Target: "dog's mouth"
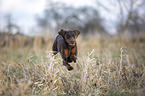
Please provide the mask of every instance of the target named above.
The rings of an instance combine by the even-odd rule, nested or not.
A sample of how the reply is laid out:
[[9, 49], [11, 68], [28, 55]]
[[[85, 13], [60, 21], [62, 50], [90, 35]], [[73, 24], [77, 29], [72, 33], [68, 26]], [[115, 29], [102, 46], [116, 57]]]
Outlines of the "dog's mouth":
[[75, 46], [75, 42], [73, 43], [69, 43], [70, 46]]

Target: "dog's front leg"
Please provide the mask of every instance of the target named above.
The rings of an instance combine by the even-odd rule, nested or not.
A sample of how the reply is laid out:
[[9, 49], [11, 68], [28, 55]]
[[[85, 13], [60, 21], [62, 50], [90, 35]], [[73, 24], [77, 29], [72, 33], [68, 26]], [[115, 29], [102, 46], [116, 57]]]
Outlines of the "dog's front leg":
[[67, 61], [63, 61], [63, 65], [65, 65], [69, 71], [72, 70], [73, 70], [73, 68], [70, 64], [69, 65]]
[[74, 54], [73, 53], [70, 57], [71, 60], [75, 62], [73, 63], [76, 63], [77, 56]]
[[74, 63], [76, 63], [77, 55], [77, 47], [75, 45], [75, 47], [71, 49], [71, 54], [70, 58], [73, 62], [74, 60]]
[[73, 68], [69, 63], [68, 65], [68, 60], [67, 62], [69, 55], [69, 51], [66, 49], [64, 49], [64, 54], [62, 54], [62, 58], [65, 59], [63, 61], [63, 65], [65, 65], [69, 71], [72, 70], [73, 70]]

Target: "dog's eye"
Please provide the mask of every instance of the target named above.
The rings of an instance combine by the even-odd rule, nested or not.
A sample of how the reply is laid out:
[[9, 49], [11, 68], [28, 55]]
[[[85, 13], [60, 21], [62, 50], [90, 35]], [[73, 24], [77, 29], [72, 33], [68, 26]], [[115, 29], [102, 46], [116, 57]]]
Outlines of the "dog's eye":
[[74, 33], [72, 36], [75, 38], [75, 37]]
[[71, 35], [67, 35], [67, 38], [71, 37], [69, 36]]

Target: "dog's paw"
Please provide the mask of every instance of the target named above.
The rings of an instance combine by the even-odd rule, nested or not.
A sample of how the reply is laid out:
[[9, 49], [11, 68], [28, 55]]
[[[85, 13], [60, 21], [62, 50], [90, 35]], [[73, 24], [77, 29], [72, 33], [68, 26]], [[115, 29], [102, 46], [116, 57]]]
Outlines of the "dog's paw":
[[74, 67], [70, 66], [68, 67], [68, 71], [70, 71], [74, 69], [72, 68]]
[[74, 60], [74, 63], [76, 63], [76, 60]]
[[72, 61], [76, 61], [77, 57], [78, 56], [72, 55], [71, 54], [70, 58]]

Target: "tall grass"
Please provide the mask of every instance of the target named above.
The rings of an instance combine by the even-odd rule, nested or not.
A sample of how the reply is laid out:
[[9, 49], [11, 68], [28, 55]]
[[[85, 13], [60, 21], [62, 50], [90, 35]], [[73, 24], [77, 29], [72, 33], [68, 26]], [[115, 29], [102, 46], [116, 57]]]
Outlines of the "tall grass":
[[[133, 94], [142, 95], [145, 87], [145, 69], [144, 52], [145, 44], [141, 43], [137, 44], [130, 41], [126, 41], [126, 43], [122, 43], [117, 39], [108, 40], [104, 39], [103, 40], [94, 38], [92, 40], [97, 43], [92, 44], [88, 43], [90, 41], [84, 41], [78, 38], [78, 47], [79, 51], [78, 56], [77, 63], [70, 64], [74, 67], [74, 71], [69, 71], [63, 66], [62, 61], [60, 54], [57, 54], [57, 56], [53, 56], [51, 51], [50, 51], [49, 47], [52, 43], [47, 46], [49, 50], [40, 52], [40, 54], [37, 54], [37, 50], [41, 50], [43, 48], [33, 49], [27, 49], [33, 54], [27, 54], [27, 52], [23, 52], [26, 48], [22, 48], [21, 51], [15, 50], [13, 54], [17, 52], [22, 52], [22, 57], [20, 61], [20, 57], [16, 53], [16, 57], [19, 58], [17, 61], [8, 56], [7, 55], [12, 55], [8, 53], [7, 54], [6, 57], [1, 56], [0, 63], [1, 61], [0, 74], [0, 95], [8, 95], [17, 96], [21, 95], [24, 96], [33, 95], [46, 96], [50, 95], [51, 96], [55, 96], [59, 95], [64, 96], [73, 95], [77, 96], [81, 95], [85, 96], [90, 95], [100, 96], [105, 95], [110, 95], [110, 96], [114, 95], [123, 96]], [[5, 54], [3, 48], [2, 54]], [[93, 46], [88, 48], [88, 45]], [[137, 49], [140, 48], [140, 50]]]

